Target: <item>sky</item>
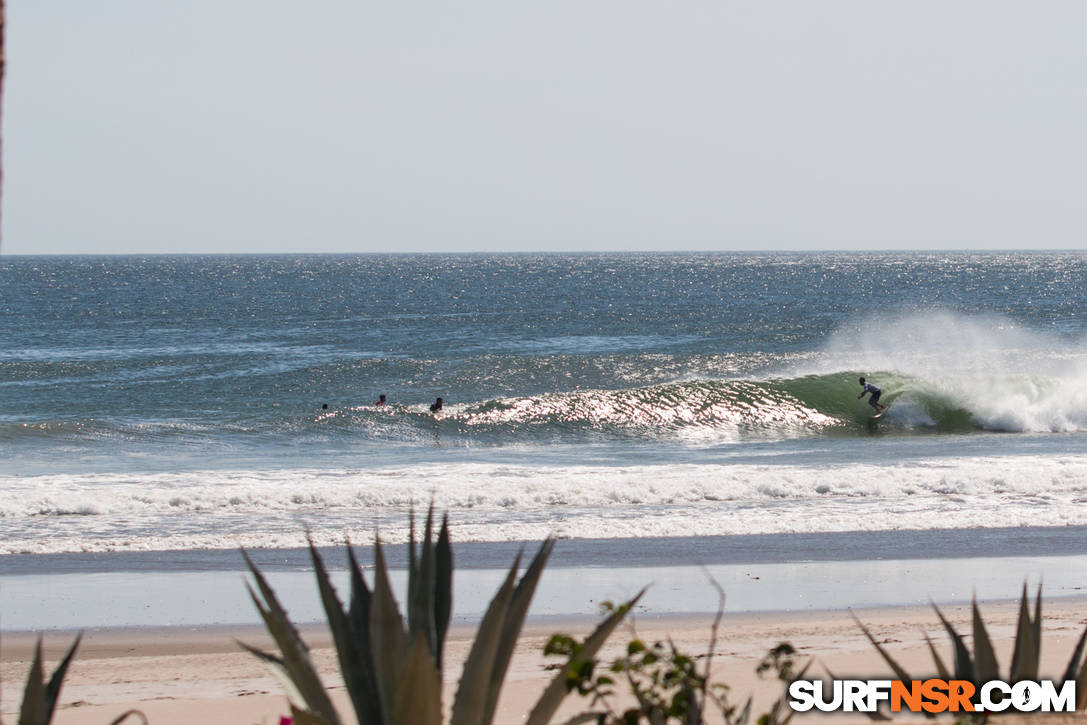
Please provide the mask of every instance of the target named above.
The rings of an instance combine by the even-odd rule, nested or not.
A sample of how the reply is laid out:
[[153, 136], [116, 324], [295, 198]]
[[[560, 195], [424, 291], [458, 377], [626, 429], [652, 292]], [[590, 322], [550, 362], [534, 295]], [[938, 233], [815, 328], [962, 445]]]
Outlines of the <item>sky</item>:
[[165, 3], [142, 0], [8, 0], [8, 61], [4, 103], [3, 253], [412, 252], [621, 250], [1046, 249], [1087, 247], [1087, 142], [1087, 3], [1075, 0], [1032, 3], [985, 0], [861, 1], [478, 0], [436, 4], [362, 1], [196, 0]]

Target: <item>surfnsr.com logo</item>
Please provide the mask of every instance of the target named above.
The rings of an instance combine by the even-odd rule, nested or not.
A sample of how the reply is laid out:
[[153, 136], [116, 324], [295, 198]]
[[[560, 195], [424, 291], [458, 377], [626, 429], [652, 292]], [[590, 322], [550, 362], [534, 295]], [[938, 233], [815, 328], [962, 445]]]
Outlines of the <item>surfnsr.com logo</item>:
[[1051, 680], [1008, 682], [993, 680], [977, 685], [969, 681], [933, 679], [907, 681], [846, 679], [827, 682], [820, 680], [795, 680], [788, 687], [789, 705], [795, 711], [852, 712], [875, 713], [884, 702], [892, 712], [938, 713], [977, 712], [1075, 712], [1075, 681], [1056, 682]]

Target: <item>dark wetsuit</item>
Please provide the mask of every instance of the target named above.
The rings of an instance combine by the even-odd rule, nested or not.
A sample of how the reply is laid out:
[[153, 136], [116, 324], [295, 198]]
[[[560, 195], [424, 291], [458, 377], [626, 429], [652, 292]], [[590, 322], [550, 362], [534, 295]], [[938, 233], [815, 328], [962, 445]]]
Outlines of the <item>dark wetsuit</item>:
[[870, 393], [869, 404], [874, 407], [877, 407], [878, 402], [881, 395], [881, 389], [870, 383], [866, 382], [863, 389], [864, 393]]

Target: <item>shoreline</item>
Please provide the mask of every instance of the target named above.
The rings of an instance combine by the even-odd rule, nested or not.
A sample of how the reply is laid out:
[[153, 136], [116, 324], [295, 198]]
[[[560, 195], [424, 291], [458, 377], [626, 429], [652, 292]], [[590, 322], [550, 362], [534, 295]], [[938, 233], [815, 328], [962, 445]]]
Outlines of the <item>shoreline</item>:
[[[547, 566], [552, 569], [576, 567], [635, 568], [687, 563], [703, 565], [970, 558], [1087, 555], [1087, 525], [933, 529], [699, 536], [575, 539], [559, 539]], [[216, 549], [0, 554], [0, 577], [35, 574], [45, 568], [52, 574], [123, 572], [180, 572], [245, 571], [239, 548]], [[539, 540], [488, 542], [452, 542], [457, 570], [506, 568], [520, 550], [532, 551]], [[308, 570], [311, 556], [305, 547], [248, 549], [254, 561], [266, 571]], [[318, 546], [318, 551], [332, 570], [345, 568], [344, 546]], [[405, 544], [383, 544], [390, 569], [403, 569], [406, 558]], [[351, 544], [363, 566], [372, 561], [373, 545], [356, 543]]]

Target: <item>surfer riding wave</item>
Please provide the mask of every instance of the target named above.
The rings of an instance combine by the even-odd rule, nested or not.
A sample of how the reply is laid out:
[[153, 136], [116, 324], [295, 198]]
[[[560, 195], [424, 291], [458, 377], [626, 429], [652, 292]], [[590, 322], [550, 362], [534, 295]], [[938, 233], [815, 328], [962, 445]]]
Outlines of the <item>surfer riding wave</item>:
[[877, 411], [877, 416], [886, 411], [887, 407], [878, 402], [882, 392], [880, 388], [866, 381], [865, 377], [860, 377], [859, 382], [862, 387], [862, 391], [858, 398], [862, 398], [867, 394], [871, 394], [868, 403]]

